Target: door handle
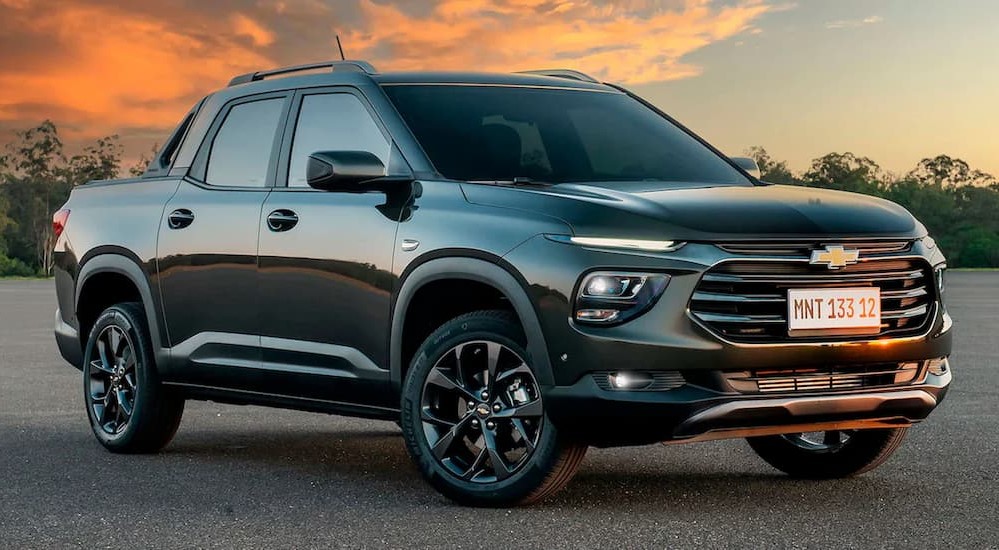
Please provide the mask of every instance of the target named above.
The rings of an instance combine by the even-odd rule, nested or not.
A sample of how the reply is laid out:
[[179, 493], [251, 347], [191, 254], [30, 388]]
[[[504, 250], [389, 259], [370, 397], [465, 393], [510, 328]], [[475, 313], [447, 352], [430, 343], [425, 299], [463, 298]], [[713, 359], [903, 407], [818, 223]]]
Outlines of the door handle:
[[297, 225], [299, 219], [296, 213], [292, 211], [284, 209], [280, 209], [272, 212], [267, 216], [267, 223], [268, 227], [271, 231], [278, 232], [286, 231], [291, 229]]
[[168, 226], [172, 229], [180, 229], [185, 228], [192, 224], [195, 218], [193, 212], [187, 209], [176, 209], [168, 215]]

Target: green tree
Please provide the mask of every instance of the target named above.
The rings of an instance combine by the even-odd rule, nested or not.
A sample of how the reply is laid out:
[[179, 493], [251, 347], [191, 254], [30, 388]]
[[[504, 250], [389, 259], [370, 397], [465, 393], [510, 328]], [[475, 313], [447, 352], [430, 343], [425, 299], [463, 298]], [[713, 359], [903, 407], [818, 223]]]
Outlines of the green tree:
[[954, 187], [962, 185], [988, 186], [996, 184], [996, 179], [992, 176], [981, 171], [972, 169], [964, 160], [944, 155], [939, 155], [932, 158], [925, 158], [907, 176], [926, 185], [934, 185], [944, 187]]
[[810, 169], [803, 175], [804, 185], [863, 193], [875, 195], [879, 195], [882, 187], [883, 174], [879, 166], [871, 158], [857, 156], [852, 153], [830, 153], [824, 156], [813, 160]]
[[1, 227], [7, 255], [40, 272], [49, 272], [51, 268], [51, 254], [54, 236], [52, 232], [51, 217], [54, 211], [66, 201], [73, 186], [95, 179], [106, 179], [116, 177], [119, 169], [121, 149], [116, 136], [105, 137], [86, 147], [80, 154], [67, 159], [55, 124], [47, 120], [37, 127], [17, 133], [15, 141], [6, 146], [0, 158], [0, 202], [6, 210], [6, 218], [13, 221]]
[[788, 168], [786, 161], [777, 161], [770, 156], [766, 149], [760, 146], [754, 146], [746, 150], [745, 154], [754, 159], [761, 170], [761, 179], [766, 182], [780, 184], [799, 184], [800, 180], [794, 176]]
[[159, 145], [154, 143], [154, 144], [149, 152], [141, 154], [138, 160], [129, 168], [128, 172], [131, 177], [139, 177], [143, 175], [148, 167], [150, 162], [155, 159], [159, 149]]

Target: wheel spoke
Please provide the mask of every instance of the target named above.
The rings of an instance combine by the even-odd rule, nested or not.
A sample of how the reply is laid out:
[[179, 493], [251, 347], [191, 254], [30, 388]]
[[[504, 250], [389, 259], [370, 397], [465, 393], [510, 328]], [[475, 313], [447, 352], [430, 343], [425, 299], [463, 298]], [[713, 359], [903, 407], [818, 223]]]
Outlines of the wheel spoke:
[[525, 363], [522, 363], [517, 366], [511, 369], [507, 369], [502, 371], [496, 377], [496, 383], [516, 375], [521, 374], [529, 375], [531, 372], [529, 368]]
[[439, 387], [459, 394], [468, 401], [476, 401], [476, 396], [459, 382], [450, 378], [443, 373], [440, 368], [435, 367], [428, 376], [427, 383], [432, 384]]
[[120, 347], [122, 342], [121, 334], [120, 331], [113, 327], [109, 330], [109, 341], [111, 348], [111, 354], [116, 357], [118, 357], [121, 351]]
[[533, 439], [528, 435], [528, 430], [522, 419], [518, 418], [513, 418], [511, 421], [513, 428], [519, 433], [528, 452], [534, 451], [533, 450], [535, 446]]
[[95, 360], [90, 363], [95, 367], [106, 373], [113, 373], [113, 368], [110, 363], [107, 350], [107, 342], [103, 339], [98, 339], [97, 344], [97, 349], [99, 356], [99, 360]]
[[493, 417], [500, 418], [533, 418], [543, 416], [543, 407], [540, 399], [535, 399], [524, 404], [504, 409], [494, 413]]
[[128, 399], [126, 393], [123, 389], [119, 389], [116, 393], [116, 399], [119, 405], [119, 408], [123, 414], [126, 420], [131, 416], [133, 408], [131, 403]]
[[462, 478], [469, 480], [473, 478], [484, 469], [486, 461], [489, 455], [487, 449], [483, 446], [467, 470], [462, 474]]
[[485, 389], [491, 393], [493, 393], [493, 387], [496, 379], [497, 369], [499, 361], [499, 356], [503, 347], [499, 344], [494, 342], [486, 342], [486, 348], [487, 352], [486, 365], [487, 372], [485, 382]]
[[823, 439], [823, 443], [826, 445], [836, 445], [840, 444], [841, 440], [841, 431], [825, 431]]
[[505, 460], [498, 448], [495, 436], [490, 430], [483, 430], [483, 438], [485, 447], [488, 453], [491, 465], [497, 480], [500, 481], [507, 478], [512, 474], [512, 470]]
[[421, 419], [426, 422], [445, 427], [450, 428], [457, 424], [460, 420], [453, 421], [445, 419], [437, 415], [428, 407], [422, 407], [421, 412]]
[[127, 373], [121, 378], [126, 384], [130, 390], [134, 393], [136, 389], [136, 384], [135, 377], [134, 373]]
[[101, 409], [98, 413], [98, 421], [102, 426], [106, 426], [111, 420], [109, 417], [109, 411], [112, 407], [112, 404], [116, 398], [114, 392], [108, 390], [103, 399], [103, 403]]
[[471, 414], [452, 426], [444, 435], [433, 444], [432, 449], [435, 456], [438, 460], [442, 460], [446, 456], [447, 452], [455, 441], [459, 439], [464, 429], [469, 423], [472, 417]]

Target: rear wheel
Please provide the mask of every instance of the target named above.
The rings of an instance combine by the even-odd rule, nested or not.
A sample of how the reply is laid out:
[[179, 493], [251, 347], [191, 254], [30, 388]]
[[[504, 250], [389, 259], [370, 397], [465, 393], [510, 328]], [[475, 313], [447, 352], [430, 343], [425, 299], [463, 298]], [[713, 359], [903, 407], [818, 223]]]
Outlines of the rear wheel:
[[140, 303], [121, 303], [107, 309], [99, 316], [92, 329], [85, 352], [83, 373], [84, 398], [93, 433], [100, 443], [112, 452], [123, 453], [144, 453], [157, 451], [169, 443], [178, 428], [184, 408], [184, 400], [168, 393], [158, 380], [145, 314]]
[[542, 393], [524, 345], [522, 331], [514, 316], [503, 311], [480, 311], [461, 316], [443, 325], [422, 344], [407, 375], [403, 390], [402, 425], [408, 451], [426, 479], [443, 494], [460, 503], [479, 506], [504, 506], [534, 502], [559, 490], [570, 480], [585, 454], [587, 446], [566, 440], [546, 417]]
[[772, 466], [794, 477], [813, 479], [829, 479], [858, 475], [875, 468], [888, 459], [900, 445], [906, 434], [907, 428], [831, 431], [780, 435], [749, 438], [748, 443], [759, 456]]

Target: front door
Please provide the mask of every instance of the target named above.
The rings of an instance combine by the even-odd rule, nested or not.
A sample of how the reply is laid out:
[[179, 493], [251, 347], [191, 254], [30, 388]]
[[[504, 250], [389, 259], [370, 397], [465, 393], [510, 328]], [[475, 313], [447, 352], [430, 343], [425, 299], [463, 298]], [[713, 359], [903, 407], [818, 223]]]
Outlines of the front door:
[[306, 183], [307, 156], [318, 151], [366, 151], [374, 154], [388, 167], [393, 147], [362, 96], [351, 91], [327, 90], [302, 92], [293, 104], [285, 139], [288, 160], [286, 174], [278, 173], [276, 186], [265, 202], [259, 220], [259, 320], [264, 367], [281, 375], [282, 384], [293, 384], [284, 390], [312, 398], [345, 403], [376, 403], [389, 407], [397, 406], [388, 400], [388, 343], [391, 296], [395, 279], [392, 273], [393, 251], [400, 210], [385, 207], [394, 200], [393, 191], [337, 192], [313, 190]]

